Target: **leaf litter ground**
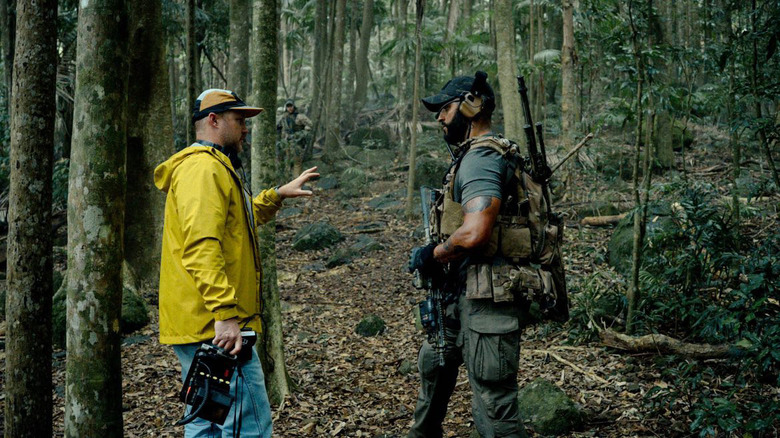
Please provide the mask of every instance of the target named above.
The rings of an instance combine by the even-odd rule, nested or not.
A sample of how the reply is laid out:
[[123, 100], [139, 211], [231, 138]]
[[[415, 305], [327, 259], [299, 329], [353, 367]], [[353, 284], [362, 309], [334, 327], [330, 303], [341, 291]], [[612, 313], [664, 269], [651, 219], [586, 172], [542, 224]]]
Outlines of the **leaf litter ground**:
[[[375, 210], [365, 206], [370, 198], [347, 198], [337, 191], [319, 191], [315, 198], [288, 203], [303, 211], [278, 221], [277, 230], [278, 276], [283, 305], [284, 333], [288, 369], [297, 389], [280, 405], [273, 407], [275, 437], [403, 437], [411, 423], [419, 382], [416, 370], [416, 355], [424, 336], [415, 329], [411, 312], [414, 303], [425, 296], [411, 286], [411, 276], [404, 271], [409, 250], [421, 242], [412, 234], [418, 222], [405, 219], [398, 209]], [[652, 417], [644, 397], [653, 386], [669, 385], [652, 365], [653, 354], [618, 354], [593, 343], [573, 347], [568, 341], [568, 326], [538, 325], [525, 330], [518, 379], [521, 387], [540, 377], [553, 382], [584, 408], [589, 418], [583, 430], [566, 435], [603, 437], [690, 436], [683, 414], [666, 411]], [[127, 437], [182, 437], [183, 429], [173, 425], [184, 410], [178, 399], [180, 368], [171, 348], [157, 343], [156, 309], [152, 309], [153, 324], [124, 339], [122, 351], [124, 430]], [[566, 262], [570, 293], [581, 290], [583, 279], [598, 271], [612, 272], [604, 262], [610, 228], [580, 228], [573, 208], [567, 215]], [[326, 220], [346, 234], [346, 240], [329, 250], [298, 252], [291, 249], [291, 238], [300, 227], [317, 220]], [[446, 437], [470, 437], [474, 430], [470, 409], [471, 392], [463, 366], [444, 426]], [[357, 258], [352, 263], [325, 270], [324, 263], [336, 248], [351, 244], [361, 233], [377, 240], [385, 248]], [[65, 352], [54, 352], [54, 416], [55, 436], [63, 436], [65, 363]], [[386, 330], [376, 337], [363, 337], [355, 333], [356, 324], [367, 314], [379, 315], [386, 323]], [[372, 186], [376, 195], [401, 189], [405, 185], [403, 172], [388, 172]], [[609, 187], [580, 183], [572, 185], [575, 200], [588, 202], [592, 195]], [[5, 351], [0, 351], [0, 360], [4, 371]], [[1, 386], [6, 375], [0, 374]]]

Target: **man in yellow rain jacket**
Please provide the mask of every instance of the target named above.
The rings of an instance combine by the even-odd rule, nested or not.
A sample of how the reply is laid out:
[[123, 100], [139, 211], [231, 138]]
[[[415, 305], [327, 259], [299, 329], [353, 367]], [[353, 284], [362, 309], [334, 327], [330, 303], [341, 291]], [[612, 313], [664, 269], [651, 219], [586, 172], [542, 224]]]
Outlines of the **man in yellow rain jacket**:
[[[261, 331], [261, 265], [255, 228], [273, 218], [285, 198], [312, 195], [311, 191], [301, 189], [304, 183], [317, 176], [316, 168], [308, 169], [288, 184], [263, 191], [253, 199], [247, 186], [238, 173], [241, 166], [238, 156], [247, 133], [245, 119], [259, 114], [263, 109], [248, 106], [230, 90], [210, 89], [203, 92], [195, 102], [192, 120], [196, 129], [196, 142], [171, 157], [155, 169], [155, 185], [167, 194], [165, 210], [159, 298], [160, 343], [173, 345], [182, 366], [182, 380], [186, 376], [200, 343], [211, 343], [235, 355], [241, 350], [241, 327]], [[238, 426], [242, 437], [271, 437], [270, 408], [265, 390], [263, 373], [257, 354], [253, 350], [251, 360], [241, 363], [243, 399], [240, 415], [234, 415], [235, 402], [224, 425], [220, 426], [199, 418], [186, 425], [185, 437], [211, 436], [222, 428], [227, 437]], [[235, 391], [235, 372], [230, 391]], [[241, 420], [233, 424], [236, 417]]]

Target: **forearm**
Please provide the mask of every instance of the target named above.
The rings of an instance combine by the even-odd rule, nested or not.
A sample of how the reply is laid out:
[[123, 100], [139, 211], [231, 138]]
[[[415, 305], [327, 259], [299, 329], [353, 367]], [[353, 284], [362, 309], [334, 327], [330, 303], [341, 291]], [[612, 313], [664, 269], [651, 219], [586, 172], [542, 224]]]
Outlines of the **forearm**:
[[455, 233], [434, 249], [434, 258], [439, 262], [444, 264], [461, 259], [474, 250], [482, 247], [481, 243], [473, 234], [470, 230], [459, 227]]

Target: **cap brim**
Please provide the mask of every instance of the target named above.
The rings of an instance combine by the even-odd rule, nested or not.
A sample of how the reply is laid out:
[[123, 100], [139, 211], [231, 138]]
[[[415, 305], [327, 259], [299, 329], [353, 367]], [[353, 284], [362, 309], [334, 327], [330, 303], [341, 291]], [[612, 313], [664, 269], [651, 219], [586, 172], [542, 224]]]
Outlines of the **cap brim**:
[[264, 109], [257, 107], [242, 106], [230, 108], [231, 111], [239, 111], [247, 118], [253, 117], [264, 111]]
[[441, 93], [421, 99], [423, 103], [428, 110], [432, 112], [437, 112], [441, 109], [443, 105], [449, 102], [457, 97], [442, 93]]

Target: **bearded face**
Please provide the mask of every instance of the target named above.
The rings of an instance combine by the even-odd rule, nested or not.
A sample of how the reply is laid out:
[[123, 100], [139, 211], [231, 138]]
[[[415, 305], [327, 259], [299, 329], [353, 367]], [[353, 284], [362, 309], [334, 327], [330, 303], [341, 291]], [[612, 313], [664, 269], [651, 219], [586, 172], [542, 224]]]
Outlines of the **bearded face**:
[[469, 120], [458, 110], [456, 110], [449, 124], [442, 121], [444, 135], [443, 136], [444, 140], [449, 144], [455, 146], [465, 141], [469, 126]]

